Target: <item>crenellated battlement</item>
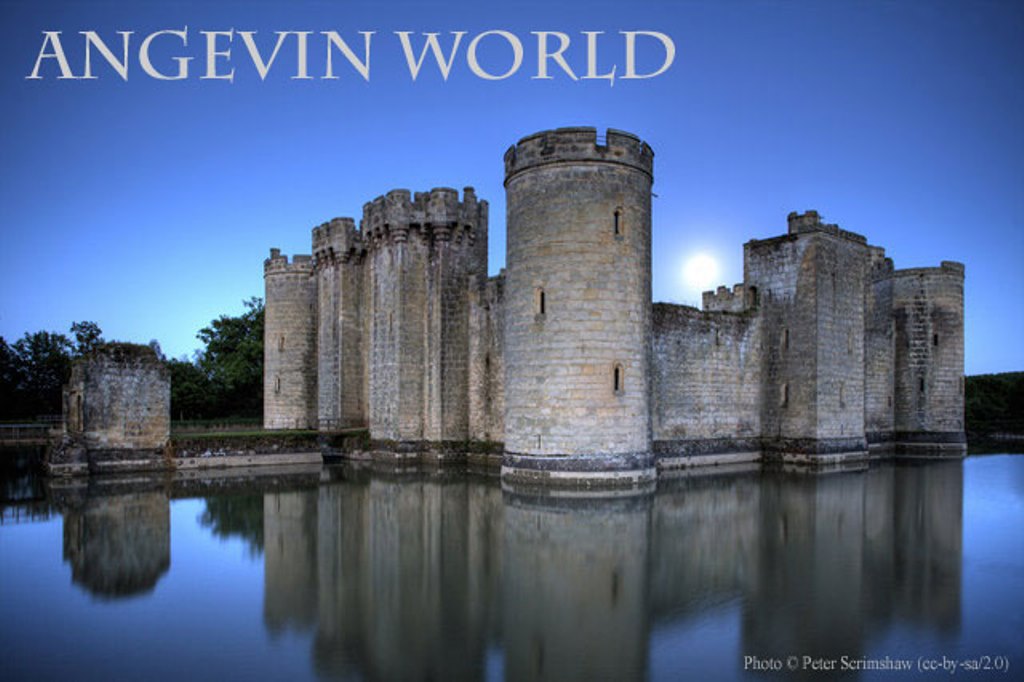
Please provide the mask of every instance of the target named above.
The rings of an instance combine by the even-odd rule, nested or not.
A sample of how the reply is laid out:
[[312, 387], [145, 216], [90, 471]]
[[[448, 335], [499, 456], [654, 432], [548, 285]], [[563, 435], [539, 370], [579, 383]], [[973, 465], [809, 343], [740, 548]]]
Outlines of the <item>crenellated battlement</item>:
[[273, 247], [270, 251], [270, 257], [264, 261], [264, 273], [265, 277], [274, 275], [289, 274], [310, 274], [313, 269], [313, 260], [311, 255], [293, 255], [290, 261], [288, 256], [281, 254], [280, 249]]
[[898, 278], [922, 276], [941, 276], [957, 278], [963, 280], [965, 271], [965, 267], [963, 263], [952, 261], [942, 261], [938, 267], [924, 267], [901, 269], [893, 271], [893, 276]]
[[540, 166], [561, 163], [581, 163], [589, 162], [614, 163], [634, 168], [653, 178], [653, 152], [650, 146], [631, 133], [609, 128], [603, 138], [599, 137], [596, 129], [591, 127], [571, 127], [539, 132], [521, 139], [507, 150], [504, 156], [505, 184], [522, 171]]
[[422, 238], [473, 244], [479, 230], [486, 229], [487, 211], [487, 202], [478, 200], [472, 187], [465, 187], [461, 202], [457, 190], [449, 188], [435, 188], [427, 192], [417, 192], [413, 195], [407, 189], [396, 189], [365, 204], [360, 229], [363, 242], [369, 249], [384, 243], [408, 241], [410, 234], [419, 234]]
[[356, 226], [354, 219], [347, 217], [339, 217], [313, 228], [312, 233], [312, 239], [314, 266], [318, 269], [332, 265], [340, 261], [346, 261], [363, 250], [362, 238]]
[[814, 232], [822, 232], [863, 244], [868, 244], [865, 236], [839, 228], [838, 225], [823, 223], [819, 213], [815, 210], [808, 210], [804, 213], [792, 212], [787, 215], [788, 227], [788, 234], [793, 235]]
[[748, 287], [742, 283], [736, 283], [731, 291], [727, 286], [720, 286], [714, 291], [705, 291], [702, 295], [702, 307], [704, 311], [709, 312], [715, 311], [720, 312], [741, 312], [753, 308], [756, 304], [756, 287]]

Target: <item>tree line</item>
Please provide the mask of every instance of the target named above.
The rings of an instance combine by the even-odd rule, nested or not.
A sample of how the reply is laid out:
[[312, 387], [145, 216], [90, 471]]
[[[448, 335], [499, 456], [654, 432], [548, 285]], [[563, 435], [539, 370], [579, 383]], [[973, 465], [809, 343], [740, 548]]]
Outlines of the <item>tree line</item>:
[[1005, 373], [970, 376], [966, 378], [965, 393], [965, 423], [968, 434], [972, 436], [1002, 433], [1024, 434], [1024, 372], [1009, 372]]
[[[222, 315], [196, 334], [203, 345], [191, 358], [167, 359], [155, 340], [149, 344], [170, 370], [172, 419], [215, 419], [260, 417], [262, 413], [264, 308], [262, 299], [252, 298], [244, 302], [246, 311], [236, 317]], [[89, 320], [71, 324], [70, 335], [46, 331], [27, 333], [12, 344], [0, 336], [0, 420], [28, 420], [47, 415], [60, 415], [62, 408], [62, 387], [69, 380], [72, 363], [106, 342], [98, 324]]]

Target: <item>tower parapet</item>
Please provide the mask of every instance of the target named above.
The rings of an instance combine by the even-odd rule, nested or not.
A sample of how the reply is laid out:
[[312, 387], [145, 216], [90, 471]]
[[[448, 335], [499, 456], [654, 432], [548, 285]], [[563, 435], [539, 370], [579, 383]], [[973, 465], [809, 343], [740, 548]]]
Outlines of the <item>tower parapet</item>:
[[297, 255], [290, 259], [275, 248], [264, 262], [265, 298], [264, 369], [264, 429], [301, 429], [314, 427], [316, 412], [316, 362], [315, 357], [316, 281], [313, 277], [313, 260], [311, 255]]
[[839, 228], [838, 225], [823, 223], [817, 210], [808, 210], [802, 214], [794, 211], [788, 214], [787, 218], [788, 226], [788, 231], [790, 235], [814, 232], [822, 232], [864, 244], [868, 244], [865, 236]]
[[347, 217], [337, 217], [312, 229], [312, 242], [314, 265], [316, 269], [321, 269], [337, 262], [351, 259], [362, 251], [363, 246], [361, 235], [357, 229], [354, 219]]
[[361, 235], [369, 248], [378, 248], [384, 244], [408, 241], [411, 232], [416, 232], [423, 238], [429, 240], [464, 242], [471, 245], [482, 236], [486, 238], [486, 201], [478, 201], [473, 187], [465, 187], [461, 202], [457, 190], [449, 188], [435, 188], [427, 192], [412, 193], [405, 189], [395, 189], [364, 204], [361, 226]]
[[537, 133], [522, 138], [507, 150], [504, 157], [506, 187], [513, 178], [521, 172], [541, 166], [563, 163], [585, 163], [590, 162], [623, 165], [645, 173], [653, 183], [653, 152], [651, 147], [634, 134], [609, 128], [602, 140], [594, 127], [566, 127]]

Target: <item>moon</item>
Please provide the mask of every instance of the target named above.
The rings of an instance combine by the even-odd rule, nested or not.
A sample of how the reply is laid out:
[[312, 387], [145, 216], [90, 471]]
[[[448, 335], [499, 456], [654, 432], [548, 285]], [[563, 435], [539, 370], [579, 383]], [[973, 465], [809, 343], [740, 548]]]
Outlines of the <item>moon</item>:
[[688, 287], [697, 291], [702, 292], [713, 287], [718, 280], [720, 267], [717, 260], [709, 254], [702, 252], [690, 257], [685, 263], [683, 270], [683, 278]]

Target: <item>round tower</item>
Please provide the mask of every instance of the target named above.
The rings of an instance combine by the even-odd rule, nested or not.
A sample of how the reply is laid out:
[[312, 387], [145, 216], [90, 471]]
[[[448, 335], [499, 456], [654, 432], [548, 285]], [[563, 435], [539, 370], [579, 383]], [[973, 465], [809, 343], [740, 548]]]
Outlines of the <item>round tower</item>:
[[949, 454], [962, 457], [966, 448], [964, 418], [964, 316], [963, 307], [964, 265], [957, 262], [943, 261], [939, 268], [918, 268], [895, 271], [893, 277], [893, 305], [895, 340], [894, 365], [894, 437], [897, 449], [904, 454]]
[[505, 441], [502, 475], [506, 480], [558, 484], [629, 484], [654, 478], [649, 409], [649, 348], [651, 329], [651, 188], [653, 180], [653, 151], [633, 134], [611, 130], [600, 140], [594, 128], [564, 128], [524, 137], [504, 157], [507, 200], [507, 239]]
[[303, 429], [316, 428], [317, 407], [316, 350], [316, 281], [313, 277], [313, 264], [310, 256], [294, 256], [292, 262], [277, 249], [271, 249], [271, 256], [264, 262], [265, 295], [264, 368], [264, 429]]

